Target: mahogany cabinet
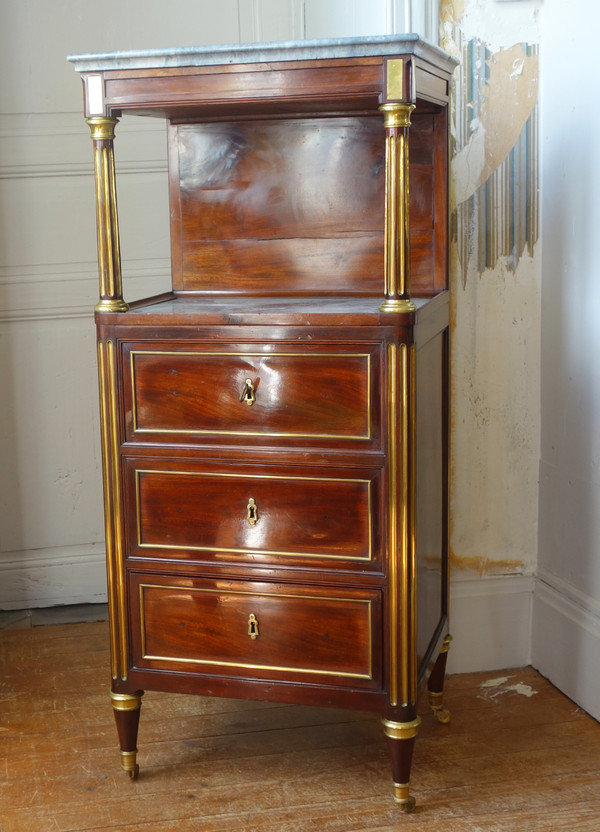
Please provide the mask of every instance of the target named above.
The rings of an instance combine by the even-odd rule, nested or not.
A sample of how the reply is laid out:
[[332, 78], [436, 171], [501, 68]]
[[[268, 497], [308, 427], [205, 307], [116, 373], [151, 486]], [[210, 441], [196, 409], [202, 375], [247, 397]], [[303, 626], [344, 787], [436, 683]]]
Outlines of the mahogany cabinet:
[[[143, 691], [158, 690], [379, 711], [390, 749], [394, 796], [403, 811], [414, 807], [409, 784], [419, 693], [427, 685], [432, 708], [442, 722], [449, 718], [441, 703], [448, 636], [448, 329], [447, 254], [448, 98], [453, 59], [414, 36], [71, 56], [84, 81], [85, 112], [94, 147], [100, 296], [96, 311], [103, 457], [113, 702], [125, 772], [137, 777], [136, 738]], [[113, 146], [118, 119], [134, 116], [163, 118], [168, 130], [172, 292], [129, 304], [123, 299]]]

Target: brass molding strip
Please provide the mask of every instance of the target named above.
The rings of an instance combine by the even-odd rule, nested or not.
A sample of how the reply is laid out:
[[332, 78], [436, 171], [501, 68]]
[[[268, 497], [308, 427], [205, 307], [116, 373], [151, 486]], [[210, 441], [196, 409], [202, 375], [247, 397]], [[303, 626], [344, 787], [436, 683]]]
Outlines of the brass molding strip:
[[114, 537], [110, 509], [110, 466], [109, 409], [106, 387], [108, 383], [105, 358], [105, 346], [100, 340], [97, 345], [100, 401], [100, 415], [103, 479], [105, 530], [109, 615], [109, 632], [112, 678], [116, 679], [118, 675], [118, 633], [117, 615], [114, 602], [115, 577], [114, 570], [114, 550], [113, 543]]
[[127, 651], [127, 632], [126, 599], [122, 531], [122, 514], [120, 492], [118, 427], [116, 373], [116, 361], [113, 341], [106, 342], [107, 354], [108, 405], [110, 424], [112, 468], [112, 489], [114, 508], [114, 554], [115, 572], [113, 579], [115, 584], [117, 600], [118, 629], [120, 640], [120, 671], [122, 680], [126, 680], [128, 672]]
[[[145, 469], [135, 469], [137, 537], [137, 546], [142, 549], [146, 548], [179, 551], [199, 551], [228, 552], [236, 554], [255, 554], [294, 557], [324, 558], [335, 560], [351, 560], [371, 563], [373, 550], [372, 542], [373, 530], [372, 491], [372, 480], [367, 480], [355, 478], [314, 477], [275, 475], [243, 474], [201, 471], [172, 471]], [[223, 478], [281, 480], [319, 482], [338, 482], [363, 484], [367, 486], [367, 504], [368, 552], [364, 556], [298, 552], [247, 548], [241, 549], [211, 546], [179, 545], [143, 543], [141, 539], [141, 532], [142, 528], [141, 517], [140, 474], [150, 474], [198, 477], [219, 477]]]
[[[373, 626], [372, 600], [368, 599], [344, 598], [321, 595], [299, 595], [291, 593], [274, 593], [237, 590], [225, 590], [207, 588], [166, 586], [157, 584], [139, 584], [139, 591], [142, 659], [150, 661], [161, 661], [196, 664], [206, 666], [228, 667], [246, 670], [264, 670], [276, 672], [293, 672], [314, 675], [332, 676], [370, 680], [373, 678], [372, 636]], [[356, 673], [323, 669], [305, 668], [205, 659], [153, 655], [147, 653], [144, 598], [144, 589], [163, 589], [170, 592], [177, 591], [188, 593], [206, 593], [238, 596], [285, 598], [358, 604], [367, 605], [368, 636], [368, 670], [364, 673]]]
[[[144, 433], [166, 435], [205, 435], [228, 436], [253, 436], [260, 437], [334, 439], [368, 441], [372, 439], [372, 412], [371, 408], [372, 390], [371, 353], [265, 353], [186, 351], [134, 350], [130, 352], [130, 367], [132, 398], [132, 425], [134, 433]], [[139, 355], [186, 356], [221, 356], [269, 358], [273, 357], [346, 358], [359, 358], [366, 359], [366, 381], [367, 393], [366, 430], [365, 434], [350, 435], [331, 433], [315, 433], [233, 430], [184, 429], [160, 428], [140, 428], [137, 415], [138, 409], [136, 391], [135, 366], [134, 358]]]
[[390, 702], [391, 706], [414, 704], [416, 700], [416, 613], [414, 599], [416, 574], [415, 565], [414, 514], [414, 480], [411, 467], [414, 456], [414, 410], [411, 405], [414, 400], [414, 373], [415, 347], [392, 343], [388, 347], [388, 512], [389, 518], [388, 541], [388, 555], [390, 626]]
[[398, 362], [398, 345], [391, 342], [388, 346], [387, 376], [388, 380], [388, 522], [388, 563], [389, 585], [388, 591], [390, 624], [389, 633], [389, 661], [390, 671], [389, 688], [390, 704], [395, 707], [398, 703], [398, 553], [398, 508], [397, 485], [398, 455], [396, 428], [399, 412], [397, 366]]

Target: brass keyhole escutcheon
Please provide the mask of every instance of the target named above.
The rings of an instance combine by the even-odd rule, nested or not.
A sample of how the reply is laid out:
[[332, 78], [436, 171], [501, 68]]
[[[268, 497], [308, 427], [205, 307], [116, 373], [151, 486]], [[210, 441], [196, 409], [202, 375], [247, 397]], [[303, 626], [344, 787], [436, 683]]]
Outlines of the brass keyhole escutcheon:
[[250, 614], [248, 621], [248, 634], [253, 641], [259, 636], [259, 625], [257, 620], [255, 614]]
[[255, 525], [258, 520], [258, 508], [256, 503], [254, 499], [250, 497], [247, 507], [247, 519], [250, 525]]
[[251, 379], [246, 379], [240, 398], [240, 402], [244, 402], [246, 405], [250, 406], [254, 403], [256, 399], [255, 394], [255, 388]]

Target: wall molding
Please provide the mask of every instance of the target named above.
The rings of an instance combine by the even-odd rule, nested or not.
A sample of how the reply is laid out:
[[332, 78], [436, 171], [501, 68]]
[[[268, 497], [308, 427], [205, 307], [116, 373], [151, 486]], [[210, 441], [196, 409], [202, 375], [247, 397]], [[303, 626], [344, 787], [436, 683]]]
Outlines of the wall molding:
[[[0, 180], [67, 177], [82, 176], [93, 178], [93, 156], [89, 130], [80, 113], [33, 113], [29, 114], [0, 114]], [[166, 128], [162, 121], [125, 116], [117, 125], [115, 140], [115, 159], [118, 175], [167, 174], [166, 151]]]
[[35, 608], [86, 603], [106, 603], [105, 555], [104, 544], [91, 543], [86, 545], [67, 546], [27, 551], [5, 552], [0, 555], [0, 609], [6, 610]]
[[530, 646], [531, 642], [532, 600], [534, 588], [533, 576], [515, 575], [509, 576], [477, 577], [466, 579], [452, 578], [450, 588], [450, 631], [453, 636], [448, 662], [448, 673], [458, 673], [501, 670], [529, 665], [531, 660]]
[[532, 650], [532, 665], [557, 687], [596, 719], [600, 719], [600, 603], [561, 579], [545, 570], [541, 570], [536, 582], [533, 605]]
[[[85, 263], [65, 263], [0, 267], [0, 323], [30, 320], [57, 320], [67, 318], [92, 318], [98, 295], [98, 266], [93, 260]], [[146, 260], [124, 261], [122, 266], [125, 294], [126, 299], [130, 301], [146, 294], [158, 294], [170, 285], [171, 264], [169, 258], [155, 258]]]

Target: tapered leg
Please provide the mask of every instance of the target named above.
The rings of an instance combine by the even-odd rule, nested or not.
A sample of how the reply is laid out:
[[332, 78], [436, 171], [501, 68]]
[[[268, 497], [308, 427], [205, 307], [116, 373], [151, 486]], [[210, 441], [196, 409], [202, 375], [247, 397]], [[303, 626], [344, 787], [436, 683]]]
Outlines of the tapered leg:
[[441, 650], [428, 681], [428, 694], [430, 706], [439, 722], [447, 724], [450, 720], [450, 712], [443, 707], [443, 692], [445, 677], [447, 658], [449, 647], [452, 638], [449, 634], [444, 640]]
[[415, 738], [421, 721], [419, 717], [409, 722], [395, 722], [387, 719], [383, 720], [384, 730], [388, 740], [388, 745], [392, 766], [393, 788], [393, 796], [400, 809], [407, 813], [413, 810], [416, 802], [414, 797], [409, 793], [410, 785], [410, 775]]
[[122, 769], [133, 779], [137, 778], [139, 771], [139, 767], [137, 763], [137, 740], [142, 696], [144, 691], [138, 691], [132, 694], [115, 693], [111, 691], [110, 695], [119, 738]]

